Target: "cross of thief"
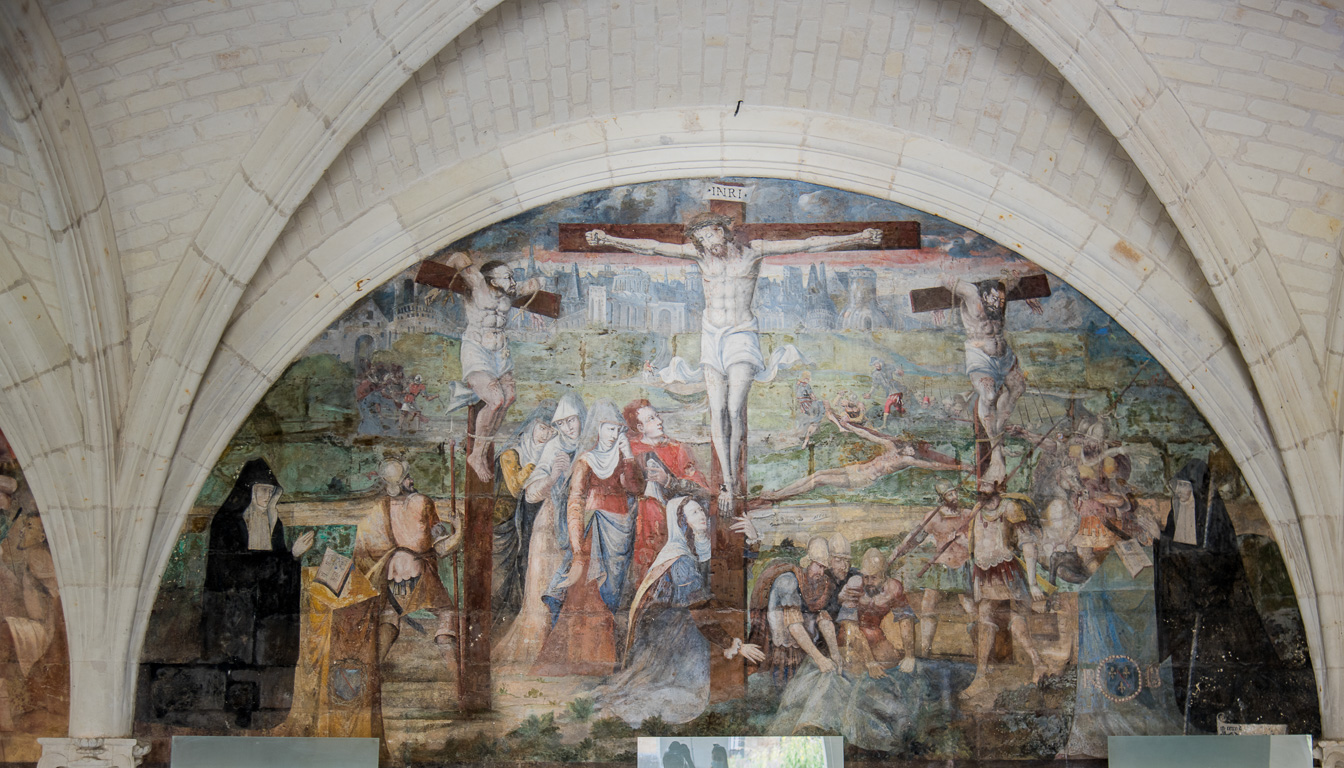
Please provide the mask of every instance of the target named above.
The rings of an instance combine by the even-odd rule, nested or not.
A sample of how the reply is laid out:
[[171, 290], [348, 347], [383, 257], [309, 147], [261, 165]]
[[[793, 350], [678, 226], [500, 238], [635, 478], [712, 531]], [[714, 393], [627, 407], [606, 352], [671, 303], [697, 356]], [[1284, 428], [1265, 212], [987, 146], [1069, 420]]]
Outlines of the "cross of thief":
[[462, 336], [463, 378], [479, 400], [467, 409], [467, 436], [464, 446], [470, 471], [466, 472], [463, 485], [464, 504], [462, 522], [463, 560], [461, 581], [457, 596], [462, 622], [459, 639], [459, 708], [464, 711], [483, 711], [491, 708], [492, 694], [489, 633], [493, 623], [491, 608], [492, 585], [494, 488], [493, 483], [493, 438], [514, 398], [514, 383], [504, 331], [510, 309], [520, 309], [551, 318], [560, 317], [561, 296], [541, 289], [540, 281], [529, 280], [517, 285], [511, 268], [502, 261], [490, 261], [476, 267], [465, 253], [455, 253], [445, 263], [423, 261], [414, 281], [463, 295], [467, 322]]
[[558, 295], [541, 289], [542, 283], [536, 278], [517, 284], [507, 263], [493, 260], [476, 267], [466, 253], [454, 253], [445, 263], [423, 261], [414, 281], [464, 295], [466, 324], [461, 340], [462, 378], [481, 403], [481, 408], [468, 411], [469, 449], [467, 463], [482, 480], [489, 481], [493, 474], [492, 464], [485, 454], [515, 397], [515, 384], [505, 331], [510, 309], [521, 309], [552, 318], [559, 317], [561, 300]]
[[[919, 248], [919, 222], [803, 223], [746, 223], [746, 186], [718, 183], [709, 185], [709, 212], [694, 217], [685, 227], [669, 224], [598, 225], [578, 223], [560, 225], [560, 250], [580, 252], [627, 252], [697, 262], [701, 273], [706, 304], [702, 319], [700, 366], [709, 399], [717, 506], [723, 517], [739, 511], [746, 494], [745, 460], [747, 428], [747, 399], [753, 380], [770, 380], [777, 366], [768, 366], [761, 352], [756, 321], [752, 307], [763, 258], [774, 255], [849, 250]], [[686, 380], [699, 374], [676, 358], [664, 376]]]
[[912, 313], [934, 312], [939, 313], [959, 306], [966, 335], [966, 370], [977, 396], [973, 419], [976, 441], [976, 470], [979, 478], [1000, 483], [1006, 478], [1002, 447], [1003, 433], [1014, 406], [1026, 389], [1026, 379], [1016, 355], [1009, 346], [1005, 332], [1006, 305], [1013, 301], [1025, 301], [1032, 312], [1041, 312], [1038, 299], [1051, 296], [1047, 275], [1038, 273], [1022, 276], [1010, 275], [974, 281], [952, 279], [942, 286], [913, 290], [910, 295]]

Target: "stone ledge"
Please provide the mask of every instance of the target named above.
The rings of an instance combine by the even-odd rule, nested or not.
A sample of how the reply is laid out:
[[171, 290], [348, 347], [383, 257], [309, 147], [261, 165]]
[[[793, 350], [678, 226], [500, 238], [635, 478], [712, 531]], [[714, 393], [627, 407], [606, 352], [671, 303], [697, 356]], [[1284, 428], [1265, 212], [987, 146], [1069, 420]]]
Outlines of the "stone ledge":
[[137, 768], [149, 750], [149, 746], [140, 744], [136, 739], [92, 738], [38, 738], [42, 748], [42, 756], [37, 764], [37, 768]]

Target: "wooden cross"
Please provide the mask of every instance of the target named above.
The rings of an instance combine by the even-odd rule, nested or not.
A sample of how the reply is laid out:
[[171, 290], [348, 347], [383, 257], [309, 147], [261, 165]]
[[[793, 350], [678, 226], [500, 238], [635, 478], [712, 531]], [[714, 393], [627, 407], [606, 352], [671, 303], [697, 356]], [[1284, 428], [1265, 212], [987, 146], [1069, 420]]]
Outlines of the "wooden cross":
[[[812, 223], [746, 223], [746, 186], [715, 181], [708, 190], [709, 212], [724, 216], [733, 222], [733, 238], [741, 241], [783, 239], [802, 239], [814, 236], [848, 235], [863, 227], [882, 230], [882, 241], [878, 244], [855, 245], [849, 250], [879, 250], [918, 249], [921, 245], [919, 221]], [[719, 624], [733, 637], [745, 637], [747, 588], [744, 537], [728, 530], [728, 521], [711, 516], [715, 528], [710, 583], [712, 594], [731, 607], [718, 611]], [[615, 237], [654, 240], [674, 244], [687, 244], [683, 225], [672, 223], [635, 224], [559, 223], [559, 250], [563, 252], [592, 253], [626, 253], [625, 249], [588, 244], [586, 234], [591, 230], [600, 229]], [[726, 661], [720, 653], [711, 654], [711, 702], [742, 697], [746, 691], [745, 668], [741, 661]], [[710, 489], [720, 489], [723, 484], [721, 463], [711, 447]], [[739, 457], [738, 498], [745, 498], [747, 491], [746, 455]]]
[[[415, 282], [465, 295], [468, 290], [465, 280], [458, 280], [459, 270], [434, 261], [422, 262], [415, 278]], [[528, 295], [515, 297], [512, 302], [513, 307], [552, 318], [559, 318], [561, 310], [561, 297], [557, 294], [546, 291], [539, 291]]]
[[[493, 531], [492, 516], [495, 505], [494, 481], [482, 481], [473, 470], [464, 471], [463, 558], [463, 578], [460, 607], [462, 618], [458, 646], [460, 675], [458, 681], [459, 709], [464, 712], [483, 712], [492, 708], [491, 641], [492, 614], [491, 607], [493, 548]], [[415, 279], [417, 283], [464, 294], [469, 290], [466, 281], [459, 278], [459, 270], [434, 261], [421, 262]], [[560, 317], [561, 297], [555, 293], [539, 291], [513, 298], [512, 307], [553, 318]], [[464, 443], [464, 455], [469, 455], [474, 446], [477, 417], [483, 405], [476, 403], [467, 409], [467, 436]], [[493, 466], [493, 447], [487, 447], [486, 459]]]
[[[878, 250], [917, 249], [921, 247], [919, 221], [815, 223], [746, 223], [745, 186], [714, 182], [709, 189], [709, 212], [725, 216], [733, 221], [735, 235], [743, 240], [766, 239], [801, 239], [806, 237], [851, 234], [858, 228], [879, 228], [883, 235], [880, 245], [855, 245], [852, 250]], [[595, 246], [587, 243], [585, 236], [589, 230], [601, 229], [614, 236], [625, 238], [651, 239], [674, 244], [686, 243], [683, 225], [670, 223], [635, 224], [559, 223], [559, 250], [566, 252], [605, 253], [625, 253], [622, 249], [611, 246]]]
[[[853, 234], [859, 228], [874, 228], [883, 231], [880, 244], [852, 245], [851, 250], [888, 250], [917, 249], [921, 247], [919, 221], [840, 222], [824, 223], [746, 223], [746, 186], [739, 184], [716, 182], [710, 184], [708, 191], [709, 212], [727, 217], [733, 222], [734, 238], [739, 240], [802, 239], [809, 237]], [[585, 234], [594, 229], [600, 229], [615, 237], [654, 240], [675, 244], [687, 243], [683, 225], [668, 223], [633, 224], [559, 223], [559, 250], [563, 252], [598, 253], [627, 253], [624, 249], [608, 245], [592, 245], [587, 242]], [[716, 454], [711, 462], [711, 489], [722, 488], [721, 465]], [[747, 472], [741, 471], [738, 478], [738, 496], [744, 498], [747, 493]], [[746, 456], [741, 456], [737, 465], [746, 468]]]
[[[960, 305], [960, 300], [945, 286], [911, 290], [910, 297], [911, 313], [920, 313], [952, 309]], [[1005, 302], [1045, 298], [1052, 294], [1046, 274], [1034, 274], [1021, 277], [1012, 288], [1005, 291]], [[988, 432], [980, 420], [977, 407], [973, 400], [970, 411], [975, 437], [977, 477], [982, 476], [988, 470], [991, 458], [992, 447]]]
[[[952, 309], [960, 303], [949, 288], [943, 286], [911, 290], [910, 295], [911, 312], [916, 314], [932, 311]], [[1004, 291], [1006, 302], [1050, 297], [1051, 291], [1047, 276], [1043, 274], [1034, 274], [1021, 277], [1012, 289]]]

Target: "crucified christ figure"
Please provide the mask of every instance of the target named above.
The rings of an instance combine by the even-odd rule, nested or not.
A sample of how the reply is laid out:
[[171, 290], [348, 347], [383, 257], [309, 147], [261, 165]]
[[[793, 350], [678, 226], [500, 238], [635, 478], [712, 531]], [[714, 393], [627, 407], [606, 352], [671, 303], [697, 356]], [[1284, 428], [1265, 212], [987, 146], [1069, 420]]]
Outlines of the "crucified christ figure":
[[763, 258], [773, 255], [797, 253], [819, 253], [854, 246], [879, 244], [883, 235], [881, 229], [869, 228], [852, 235], [816, 236], [800, 240], [752, 240], [744, 245], [733, 238], [733, 220], [719, 214], [703, 214], [694, 218], [685, 229], [686, 244], [672, 244], [650, 239], [619, 238], [597, 229], [585, 234], [589, 245], [605, 245], [644, 255], [697, 261], [701, 272], [706, 305], [702, 318], [701, 365], [708, 395], [711, 419], [711, 439], [725, 483], [717, 504], [721, 514], [730, 514], [739, 489], [739, 464], [746, 437], [747, 399], [753, 380], [767, 368], [761, 349], [752, 305]]
[[848, 490], [863, 488], [871, 485], [887, 475], [912, 467], [935, 470], [961, 471], [965, 469], [960, 462], [907, 441], [900, 440], [869, 426], [856, 423], [842, 415], [838, 418], [827, 404], [825, 417], [843, 431], [877, 444], [883, 448], [883, 452], [875, 458], [865, 462], [820, 470], [776, 491], [763, 493], [748, 504], [748, 508], [758, 508], [808, 492], [820, 486], [828, 486]]

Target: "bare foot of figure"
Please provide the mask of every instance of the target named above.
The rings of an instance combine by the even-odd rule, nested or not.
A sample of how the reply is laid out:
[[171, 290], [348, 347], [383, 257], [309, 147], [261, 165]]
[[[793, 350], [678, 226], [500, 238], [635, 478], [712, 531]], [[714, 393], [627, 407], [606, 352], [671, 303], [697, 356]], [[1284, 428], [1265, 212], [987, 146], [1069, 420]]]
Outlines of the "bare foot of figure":
[[493, 469], [485, 459], [484, 450], [478, 450], [472, 452], [465, 461], [475, 472], [479, 479], [484, 482], [488, 482], [493, 479]]
[[984, 677], [978, 675], [968, 687], [960, 693], [960, 698], [965, 699], [971, 699], [980, 695], [989, 689], [989, 685]]

